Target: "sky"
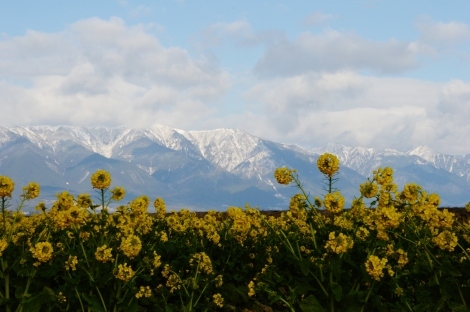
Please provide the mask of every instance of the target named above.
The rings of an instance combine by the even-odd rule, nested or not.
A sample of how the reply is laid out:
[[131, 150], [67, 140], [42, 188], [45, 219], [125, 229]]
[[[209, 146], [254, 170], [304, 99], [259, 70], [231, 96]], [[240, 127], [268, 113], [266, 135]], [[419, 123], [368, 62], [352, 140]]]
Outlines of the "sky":
[[146, 128], [159, 124], [188, 131], [235, 128], [265, 139], [310, 149], [332, 143], [381, 149], [390, 148], [405, 152], [425, 144], [437, 152], [455, 155], [470, 155], [470, 1], [461, 0], [434, 1], [370, 0], [333, 1], [298, 0], [272, 1], [108, 0], [91, 0], [71, 1], [56, 0], [26, 1], [3, 1], [0, 11], [0, 126], [66, 125]]

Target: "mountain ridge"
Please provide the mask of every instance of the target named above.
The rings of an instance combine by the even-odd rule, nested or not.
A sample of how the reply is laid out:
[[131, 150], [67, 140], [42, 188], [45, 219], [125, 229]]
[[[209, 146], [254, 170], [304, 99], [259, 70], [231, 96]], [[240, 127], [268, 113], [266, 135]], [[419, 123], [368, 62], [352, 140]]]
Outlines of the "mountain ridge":
[[[357, 146], [348, 146], [330, 143], [324, 146], [307, 149], [294, 145], [279, 143], [254, 136], [238, 129], [225, 128], [199, 131], [187, 131], [156, 124], [149, 128], [54, 126], [7, 127], [0, 127], [0, 175], [10, 175], [21, 184], [31, 180], [38, 180], [48, 189], [58, 189], [62, 183], [74, 192], [90, 192], [88, 177], [92, 171], [102, 167], [112, 173], [113, 180], [129, 189], [129, 196], [136, 196], [147, 191], [168, 199], [172, 208], [181, 205], [195, 209], [219, 209], [231, 205], [243, 205], [247, 202], [263, 209], [282, 209], [287, 207], [288, 199], [296, 192], [295, 188], [279, 186], [273, 176], [274, 168], [284, 166], [297, 169], [306, 188], [315, 195], [322, 194], [321, 176], [316, 169], [316, 159], [321, 153], [330, 152], [338, 156], [341, 166], [338, 187], [348, 199], [359, 196], [358, 187], [377, 167], [391, 166], [394, 170], [398, 184], [409, 182], [421, 183], [426, 190], [440, 193], [443, 205], [462, 206], [470, 199], [470, 155], [456, 156], [438, 153], [423, 145], [405, 152], [389, 149], [380, 150]], [[44, 195], [50, 199], [54, 197], [52, 191]]]

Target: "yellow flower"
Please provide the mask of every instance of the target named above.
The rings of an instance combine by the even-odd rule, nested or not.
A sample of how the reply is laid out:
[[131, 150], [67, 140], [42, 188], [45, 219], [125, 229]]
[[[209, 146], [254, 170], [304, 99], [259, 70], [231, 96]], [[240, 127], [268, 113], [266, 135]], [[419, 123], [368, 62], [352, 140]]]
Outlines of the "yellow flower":
[[360, 184], [360, 191], [362, 195], [366, 198], [371, 198], [377, 195], [378, 191], [378, 186], [376, 182], [374, 181], [369, 181], [369, 180], [362, 184]]
[[249, 288], [248, 295], [249, 297], [250, 295], [250, 297], [255, 295], [256, 294], [255, 289], [255, 285], [253, 281], [250, 281], [248, 285], [248, 290]]
[[129, 267], [126, 262], [123, 264], [119, 264], [117, 269], [117, 273], [115, 275], [116, 278], [121, 280], [125, 282], [128, 282], [135, 274], [135, 273], [130, 265]]
[[453, 251], [458, 242], [458, 239], [455, 234], [447, 230], [445, 230], [439, 234], [432, 239], [435, 245], [436, 245], [443, 250]]
[[23, 194], [22, 196], [27, 200], [33, 199], [39, 196], [40, 191], [40, 187], [38, 183], [34, 182], [31, 182], [27, 184], [29, 185], [23, 186]]
[[371, 255], [368, 259], [365, 264], [366, 268], [367, 273], [368, 272], [371, 277], [378, 281], [380, 280], [380, 278], [384, 276], [383, 271], [383, 270], [386, 266], [388, 260], [385, 258], [380, 259], [380, 258], [374, 255]]
[[330, 232], [329, 236], [329, 240], [327, 242], [325, 246], [325, 249], [329, 250], [337, 254], [345, 253], [346, 252], [353, 247], [354, 243], [353, 239], [350, 237], [341, 233], [337, 236], [336, 237], [335, 232]]
[[109, 261], [113, 261], [112, 252], [111, 254], [112, 248], [107, 248], [107, 245], [103, 245], [103, 246], [97, 248], [96, 253], [95, 251], [95, 256], [98, 261], [105, 263]]
[[365, 241], [365, 239], [369, 236], [369, 232], [366, 228], [362, 227], [359, 227], [357, 231], [356, 232], [356, 238], [357, 236], [360, 240]]
[[149, 286], [140, 286], [140, 290], [139, 291], [135, 296], [137, 298], [145, 297], [147, 298], [151, 297], [152, 293], [152, 292]]
[[223, 285], [223, 277], [222, 275], [218, 275], [213, 281], [215, 282], [215, 286], [218, 287], [219, 287]]
[[328, 176], [331, 178], [339, 169], [339, 159], [334, 155], [329, 153], [325, 153], [319, 157], [317, 161], [317, 166], [319, 170], [319, 171]]
[[78, 264], [78, 261], [77, 256], [73, 256], [69, 255], [69, 257], [67, 261], [65, 263], [65, 267], [68, 272], [70, 270], [75, 271], [76, 269], [76, 264]]
[[122, 187], [115, 186], [111, 191], [111, 195], [112, 193], [111, 199], [114, 201], [119, 201], [123, 199], [126, 193], [125, 194], [125, 189]]
[[156, 198], [154, 202], [154, 206], [156, 211], [156, 217], [160, 219], [162, 219], [165, 217], [166, 213], [166, 206], [164, 200], [161, 198]]
[[213, 295], [213, 302], [219, 307], [223, 307], [223, 304], [224, 300], [222, 296], [220, 296], [222, 295], [218, 293]]
[[53, 205], [52, 209], [60, 211], [64, 211], [69, 209], [70, 208], [74, 205], [74, 197], [67, 191], [63, 191], [62, 193], [56, 194], [57, 200]]
[[110, 173], [106, 171], [101, 169], [95, 172], [91, 177], [91, 183], [93, 188], [103, 190], [109, 188], [109, 187], [111, 183], [111, 178]]
[[86, 209], [91, 207], [93, 203], [92, 204], [92, 200], [89, 194], [79, 194], [77, 198], [77, 204], [80, 208], [84, 208]]
[[0, 241], [0, 257], [2, 257], [2, 254], [8, 246], [8, 242], [6, 238], [2, 238]]
[[375, 171], [372, 173], [374, 173], [374, 177], [378, 184], [384, 186], [392, 183], [393, 181], [393, 169], [389, 167], [384, 167], [386, 168], [379, 168]]
[[12, 193], [14, 189], [14, 182], [9, 177], [5, 176], [0, 176], [0, 197], [2, 198], [9, 197], [11, 198], [12, 197]]
[[418, 185], [414, 183], [407, 183], [404, 187], [402, 192], [400, 195], [400, 199], [410, 202], [414, 202], [418, 200], [419, 195], [421, 191], [421, 186]]
[[120, 248], [125, 255], [131, 259], [138, 255], [141, 250], [142, 246], [141, 241], [139, 237], [133, 234], [130, 235], [126, 237], [127, 238], [122, 239], [121, 243]]
[[53, 246], [48, 242], [40, 242], [35, 245], [35, 246], [30, 248], [30, 252], [31, 251], [34, 258], [38, 259], [39, 262], [44, 262], [48, 261], [52, 258], [53, 250]]
[[152, 263], [155, 269], [156, 268], [157, 268], [161, 266], [161, 256], [159, 255], [154, 251], [153, 250], [154, 258], [152, 262]]
[[35, 206], [35, 210], [40, 211], [41, 211], [45, 212], [47, 208], [46, 207], [44, 202], [42, 201], [40, 202]]
[[196, 262], [198, 266], [199, 270], [207, 274], [212, 274], [213, 272], [212, 264], [210, 259], [205, 252], [202, 252], [194, 254], [190, 260], [190, 265], [194, 267], [194, 262]]
[[292, 176], [293, 170], [289, 169], [285, 167], [281, 167], [283, 168], [277, 168], [274, 173], [274, 176], [279, 184], [282, 184], [287, 185], [293, 181], [293, 177]]
[[334, 192], [326, 194], [324, 200], [324, 205], [326, 210], [334, 214], [337, 213], [341, 212], [344, 206], [345, 200], [344, 198], [339, 191]]

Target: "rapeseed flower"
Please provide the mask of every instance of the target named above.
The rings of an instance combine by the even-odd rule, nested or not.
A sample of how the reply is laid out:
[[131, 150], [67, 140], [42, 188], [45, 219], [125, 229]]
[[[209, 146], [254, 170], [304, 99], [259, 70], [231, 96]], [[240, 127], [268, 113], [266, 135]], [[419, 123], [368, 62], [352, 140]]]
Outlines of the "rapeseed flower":
[[224, 300], [220, 293], [218, 293], [213, 295], [213, 302], [219, 307], [223, 307], [223, 304]]
[[121, 280], [125, 282], [128, 282], [135, 274], [135, 273], [131, 266], [128, 266], [127, 263], [123, 263], [125, 264], [119, 264], [115, 276], [116, 278]]
[[212, 264], [210, 259], [205, 252], [202, 252], [194, 254], [190, 260], [190, 265], [193, 266], [195, 261], [199, 267], [199, 269], [203, 272], [207, 274], [212, 274], [213, 272]]
[[126, 193], [125, 194], [125, 190], [123, 187], [115, 186], [111, 191], [111, 199], [114, 201], [119, 201], [123, 199]]
[[383, 269], [386, 268], [386, 265], [388, 261], [386, 258], [380, 258], [375, 255], [371, 255], [367, 260], [365, 264], [366, 270], [370, 276], [374, 279], [378, 281], [384, 276]]
[[135, 296], [137, 298], [145, 297], [148, 298], [152, 296], [152, 292], [150, 286], [140, 286], [140, 288], [138, 292]]
[[163, 199], [159, 197], [160, 198], [156, 198], [154, 202], [154, 206], [156, 211], [156, 216], [158, 219], [162, 219], [165, 217], [166, 213], [166, 207], [165, 203]]
[[346, 252], [354, 246], [354, 242], [352, 238], [349, 236], [342, 234], [344, 233], [339, 233], [337, 237], [335, 233], [336, 232], [330, 232], [329, 236], [329, 240], [327, 242], [325, 246], [325, 250], [326, 249], [337, 254], [345, 253]]
[[31, 182], [27, 184], [29, 185], [23, 186], [23, 192], [22, 196], [27, 200], [30, 200], [38, 197], [40, 192], [40, 187], [38, 183], [35, 182]]
[[8, 246], [8, 242], [6, 238], [2, 238], [0, 241], [0, 257], [4, 256], [3, 255], [4, 250], [5, 251]]
[[255, 285], [253, 281], [250, 281], [248, 285], [248, 296], [252, 297], [253, 296], [256, 294], [255, 289]]
[[99, 261], [104, 263], [109, 262], [114, 260], [112, 256], [112, 248], [108, 248], [107, 245], [103, 245], [103, 246], [98, 247], [95, 253], [95, 258]]
[[86, 209], [91, 207], [93, 203], [92, 204], [92, 200], [89, 194], [79, 194], [77, 198], [77, 204], [80, 208], [84, 208]]
[[389, 167], [384, 167], [386, 168], [379, 168], [373, 172], [374, 176], [374, 178], [377, 182], [380, 185], [384, 186], [392, 183], [393, 181], [393, 169]]
[[78, 261], [77, 256], [75, 256], [69, 255], [69, 257], [67, 261], [65, 263], [65, 267], [67, 271], [71, 270], [74, 271], [76, 270], [76, 266], [78, 263]]
[[0, 197], [4, 199], [6, 197], [12, 197], [12, 193], [14, 190], [14, 188], [15, 184], [13, 180], [6, 176], [0, 176]]
[[293, 170], [289, 169], [285, 167], [281, 167], [283, 168], [277, 168], [274, 173], [274, 176], [279, 184], [282, 184], [287, 185], [293, 181], [293, 177], [292, 176]]
[[334, 214], [341, 212], [344, 206], [345, 200], [344, 198], [339, 191], [334, 192], [326, 194], [324, 198], [324, 206], [327, 211]]
[[40, 242], [35, 245], [35, 246], [30, 248], [33, 257], [37, 259], [40, 262], [45, 262], [49, 261], [52, 257], [53, 253], [53, 247], [51, 243], [49, 242]]
[[108, 189], [111, 183], [111, 178], [110, 173], [102, 169], [100, 169], [95, 172], [91, 177], [91, 183], [93, 188], [103, 190]]
[[317, 166], [320, 172], [321, 172], [331, 178], [339, 169], [339, 159], [335, 155], [328, 153], [324, 153], [318, 158], [317, 162]]
[[374, 181], [369, 181], [369, 180], [362, 184], [360, 184], [360, 189], [361, 195], [365, 197], [366, 198], [371, 198], [377, 195], [378, 191], [378, 186], [376, 182]]
[[131, 259], [138, 255], [141, 250], [142, 246], [140, 238], [137, 236], [132, 234], [122, 239], [120, 247], [121, 251], [128, 257]]
[[453, 249], [457, 246], [458, 240], [457, 236], [453, 233], [447, 230], [444, 230], [444, 231], [438, 234], [437, 236], [433, 237], [432, 242], [433, 240], [434, 244], [443, 250], [447, 250], [451, 252], [455, 250]]

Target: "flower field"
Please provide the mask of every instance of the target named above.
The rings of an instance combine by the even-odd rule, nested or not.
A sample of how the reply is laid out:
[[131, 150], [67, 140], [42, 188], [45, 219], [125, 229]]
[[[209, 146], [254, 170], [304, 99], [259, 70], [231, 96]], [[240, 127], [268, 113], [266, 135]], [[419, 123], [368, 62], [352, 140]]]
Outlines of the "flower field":
[[440, 201], [438, 194], [429, 194], [418, 185], [409, 182], [400, 191], [394, 182], [392, 168], [378, 168], [358, 189], [358, 197], [349, 204], [335, 187], [336, 175], [340, 167], [338, 159], [332, 153], [319, 156], [317, 167], [324, 175], [324, 195], [311, 196], [304, 190], [298, 172], [289, 168], [277, 168], [273, 175], [280, 184], [296, 186], [299, 192], [291, 200], [285, 211], [276, 216], [268, 215], [253, 207], [230, 207], [224, 212], [211, 211], [202, 215], [186, 210], [167, 213], [163, 198], [152, 200], [146, 196], [138, 197], [108, 213], [110, 203], [120, 202], [125, 195], [124, 187], [112, 186], [111, 174], [100, 169], [91, 176], [92, 195], [61, 192], [49, 208], [42, 201], [36, 206], [37, 214], [25, 217], [20, 211], [28, 201], [40, 196], [40, 186], [33, 182], [25, 186], [17, 206], [13, 206], [11, 196], [15, 186], [10, 178], [0, 175], [0, 311], [265, 311], [470, 311], [470, 223], [458, 218], [446, 209], [438, 209]]

